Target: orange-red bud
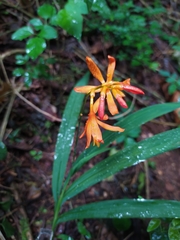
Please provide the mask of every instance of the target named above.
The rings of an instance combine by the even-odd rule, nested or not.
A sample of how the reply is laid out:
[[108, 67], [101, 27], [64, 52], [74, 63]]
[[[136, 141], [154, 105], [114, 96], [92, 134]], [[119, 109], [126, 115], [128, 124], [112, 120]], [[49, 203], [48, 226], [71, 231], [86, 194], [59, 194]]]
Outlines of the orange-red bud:
[[136, 87], [129, 85], [125, 85], [124, 87], [123, 85], [123, 90], [128, 91], [126, 92], [130, 92], [136, 94], [144, 94], [144, 92], [140, 89]]
[[105, 108], [105, 97], [104, 96], [100, 96], [99, 103], [98, 111], [98, 115], [101, 120], [103, 120], [104, 116]]
[[118, 96], [116, 99], [120, 105], [121, 106], [124, 108], [128, 108], [127, 104], [126, 103], [122, 97]]

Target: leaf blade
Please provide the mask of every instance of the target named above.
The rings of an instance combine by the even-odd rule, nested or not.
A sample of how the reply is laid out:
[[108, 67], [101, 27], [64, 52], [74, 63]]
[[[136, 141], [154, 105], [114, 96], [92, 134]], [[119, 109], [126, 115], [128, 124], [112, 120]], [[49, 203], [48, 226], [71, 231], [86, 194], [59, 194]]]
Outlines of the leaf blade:
[[35, 37], [30, 39], [29, 39], [26, 44], [26, 52], [31, 59], [35, 59], [43, 52], [46, 47], [46, 43], [44, 39], [39, 37]]
[[131, 114], [124, 118], [118, 121], [116, 125], [120, 127], [125, 128], [125, 132], [124, 132], [119, 135], [119, 133], [113, 132], [105, 131], [103, 135], [104, 143], [98, 148], [91, 146], [87, 149], [79, 156], [74, 164], [74, 167], [77, 171], [79, 168], [79, 166], [81, 166], [85, 163], [91, 159], [90, 156], [98, 154], [98, 152], [105, 148], [112, 142], [117, 138], [120, 136], [124, 136], [128, 134], [131, 131], [145, 123], [162, 115], [170, 112], [180, 107], [180, 103], [167, 103], [163, 104], [159, 104], [147, 107], [140, 110], [136, 112]]
[[180, 217], [180, 202], [171, 200], [152, 200], [138, 199], [140, 200], [134, 199], [125, 199], [121, 200], [110, 200], [102, 201], [94, 203], [87, 204], [73, 209], [61, 215], [58, 221], [58, 223], [72, 220], [76, 219], [99, 218], [173, 218]]
[[[59, 196], [62, 185], [66, 167], [68, 159], [71, 149], [73, 139], [75, 131], [75, 127], [78, 120], [81, 109], [82, 101], [83, 103], [84, 95], [82, 94], [78, 94], [72, 90], [65, 108], [64, 113], [62, 118], [62, 122], [60, 127], [56, 145], [55, 152], [53, 167], [52, 188], [54, 200], [57, 201], [58, 196]], [[90, 74], [86, 73], [80, 80], [76, 86], [79, 86], [86, 85], [89, 79]], [[71, 107], [74, 106], [73, 108]]]
[[20, 40], [20, 41], [32, 35], [34, 34], [32, 33], [34, 33], [32, 28], [30, 26], [27, 26], [20, 28], [12, 34], [12, 40]]
[[170, 130], [156, 135], [152, 137], [139, 142], [134, 145], [119, 151], [115, 154], [105, 159], [97, 164], [92, 168], [86, 172], [73, 182], [66, 192], [63, 201], [72, 197], [76, 195], [87, 188], [116, 173], [121, 170], [144, 161], [149, 158], [170, 150], [180, 147], [180, 141], [179, 137], [180, 133], [180, 128]]

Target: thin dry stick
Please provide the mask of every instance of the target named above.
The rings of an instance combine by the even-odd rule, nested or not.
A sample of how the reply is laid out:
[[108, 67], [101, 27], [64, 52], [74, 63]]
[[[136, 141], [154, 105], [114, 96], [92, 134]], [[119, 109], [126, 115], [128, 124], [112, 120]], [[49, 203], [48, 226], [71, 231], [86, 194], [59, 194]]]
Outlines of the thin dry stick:
[[17, 5], [18, 6], [11, 4], [10, 4], [6, 2], [3, 1], [2, 4], [11, 8], [17, 9], [16, 10], [21, 12], [27, 16], [31, 19], [35, 17], [34, 16], [20, 7]]
[[1, 231], [0, 232], [0, 239], [2, 240], [6, 240], [3, 235]]
[[161, 121], [156, 120], [152, 120], [149, 122], [151, 122], [162, 125], [167, 126], [176, 127], [180, 125], [177, 123], [168, 122], [160, 120]]
[[0, 55], [0, 57], [2, 60], [7, 57], [14, 54], [19, 53], [25, 53], [25, 49], [15, 49], [8, 51]]
[[26, 103], [37, 111], [48, 117], [49, 117], [54, 121], [61, 122], [61, 119], [54, 116], [42, 110], [36, 106], [28, 100], [21, 95], [15, 88], [14, 90], [15, 94]]
[[10, 83], [9, 79], [7, 75], [7, 72], [6, 72], [2, 58], [0, 58], [0, 65], [2, 69], [4, 76], [5, 79], [8, 84], [10, 85]]
[[128, 234], [129, 235], [122, 240], [128, 240], [134, 233], [135, 232], [130, 232], [132, 233]]
[[0, 139], [2, 142], [2, 138], [3, 139], [6, 128], [8, 121], [12, 108], [14, 102], [15, 96], [15, 95], [16, 94], [12, 93], [8, 106], [8, 107], [4, 116], [4, 117], [0, 131]]

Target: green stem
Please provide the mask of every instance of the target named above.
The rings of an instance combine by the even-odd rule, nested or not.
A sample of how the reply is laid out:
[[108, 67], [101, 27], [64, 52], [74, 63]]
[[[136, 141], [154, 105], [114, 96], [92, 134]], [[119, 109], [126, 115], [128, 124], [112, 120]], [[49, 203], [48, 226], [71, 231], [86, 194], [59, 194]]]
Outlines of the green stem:
[[53, 220], [52, 227], [53, 233], [54, 233], [57, 226], [58, 217], [61, 210], [61, 207], [63, 203], [63, 200], [64, 194], [66, 190], [66, 188], [70, 180], [72, 173], [71, 175], [71, 171], [70, 171], [66, 180], [64, 184], [64, 186], [61, 193], [59, 197], [56, 205], [55, 206], [55, 211]]
[[55, 206], [55, 212], [53, 220], [52, 227], [53, 232], [54, 234], [57, 224], [58, 216], [61, 209], [63, 196], [64, 196], [65, 189], [64, 188], [60, 196], [56, 205]]

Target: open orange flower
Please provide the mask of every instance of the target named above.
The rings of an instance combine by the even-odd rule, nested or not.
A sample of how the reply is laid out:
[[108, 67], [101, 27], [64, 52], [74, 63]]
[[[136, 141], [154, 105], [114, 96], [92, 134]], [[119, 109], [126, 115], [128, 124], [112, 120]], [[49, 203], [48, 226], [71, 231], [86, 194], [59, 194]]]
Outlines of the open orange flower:
[[[86, 133], [87, 139], [86, 147], [87, 149], [90, 145], [92, 139], [93, 141], [93, 145], [95, 145], [99, 147], [100, 143], [104, 143], [102, 136], [102, 134], [99, 126], [107, 130], [114, 131], [122, 132], [125, 130], [121, 128], [116, 126], [112, 126], [103, 122], [99, 120], [95, 113], [97, 112], [97, 109], [94, 107], [93, 102], [94, 95], [92, 94], [91, 93], [90, 106], [90, 111], [88, 115], [88, 119], [86, 123], [85, 128], [83, 132], [80, 136], [81, 139]], [[108, 117], [104, 117], [104, 120], [108, 119], [106, 118]]]
[[101, 85], [97, 86], [87, 85], [88, 86], [76, 87], [74, 90], [77, 92], [84, 93], [88, 94], [92, 92], [96, 92], [94, 93], [100, 92], [100, 96], [97, 100], [95, 104], [96, 105], [98, 106], [98, 115], [101, 120], [104, 118], [105, 114], [105, 99], [107, 99], [107, 105], [110, 113], [113, 115], [117, 114], [119, 112], [114, 100], [114, 97], [120, 105], [124, 108], [128, 107], [124, 99], [125, 95], [122, 91], [124, 90], [125, 91], [130, 92], [136, 94], [144, 94], [144, 92], [140, 89], [136, 87], [130, 85], [130, 79], [126, 79], [126, 80], [122, 82], [112, 81], [113, 76], [115, 67], [116, 61], [112, 56], [108, 56], [109, 64], [108, 63], [107, 76], [107, 80], [105, 81], [99, 69], [92, 59], [88, 57], [86, 57], [86, 61], [89, 69], [94, 77], [98, 80], [100, 81]]

